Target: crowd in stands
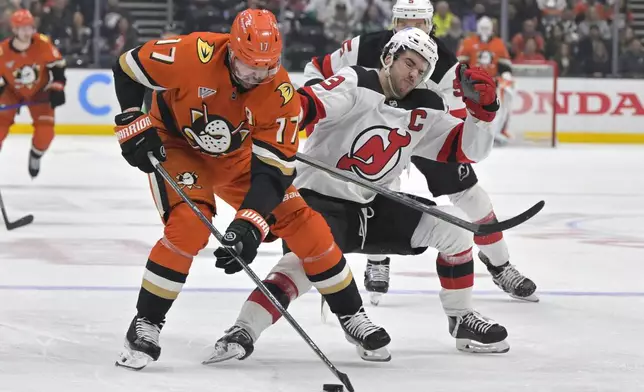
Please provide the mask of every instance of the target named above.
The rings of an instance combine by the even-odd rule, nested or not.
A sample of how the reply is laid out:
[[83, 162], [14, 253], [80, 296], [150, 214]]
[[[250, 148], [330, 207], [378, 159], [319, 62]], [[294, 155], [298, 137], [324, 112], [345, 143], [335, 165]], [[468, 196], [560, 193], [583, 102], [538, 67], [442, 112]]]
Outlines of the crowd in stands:
[[[641, 40], [635, 36], [632, 24], [633, 16], [628, 8], [627, 0], [508, 0], [508, 49], [514, 61], [551, 60], [557, 62], [560, 76], [605, 77], [609, 76], [644, 77], [644, 47]], [[306, 62], [316, 55], [335, 50], [346, 40], [358, 34], [390, 28], [392, 2], [387, 0], [175, 0], [175, 24], [166, 35], [199, 31], [227, 32], [233, 19], [238, 11], [247, 7], [271, 9], [278, 17], [285, 40], [284, 65], [291, 71], [302, 70]], [[20, 8], [29, 8], [36, 19], [39, 31], [50, 36], [66, 57], [71, 67], [108, 66], [121, 52], [140, 44], [135, 19], [119, 4], [119, 0], [101, 0], [100, 21], [94, 23], [95, 0], [0, 0], [0, 39], [10, 35], [9, 17], [14, 10]], [[475, 33], [478, 19], [485, 15], [493, 19], [498, 33], [498, 21], [501, 16], [501, 0], [456, 0], [433, 2], [435, 10], [434, 21], [435, 35], [443, 40], [453, 51], [457, 50], [464, 36]], [[612, 75], [613, 33], [615, 24], [618, 32], [618, 75]], [[619, 2], [620, 13], [617, 18], [613, 16], [614, 2]], [[93, 64], [95, 45], [98, 45], [98, 64]]]

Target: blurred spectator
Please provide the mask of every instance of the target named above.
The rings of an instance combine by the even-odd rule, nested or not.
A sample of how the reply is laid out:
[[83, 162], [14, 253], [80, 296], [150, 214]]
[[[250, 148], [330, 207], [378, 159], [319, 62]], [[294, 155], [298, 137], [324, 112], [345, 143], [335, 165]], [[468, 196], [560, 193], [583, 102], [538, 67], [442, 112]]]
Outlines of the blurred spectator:
[[3, 12], [7, 10], [11, 13], [12, 13], [21, 8], [22, 8], [21, 0], [0, 0], [0, 10], [3, 10]]
[[523, 21], [518, 17], [518, 13], [517, 9], [514, 4], [508, 4], [508, 17], [509, 37], [513, 37], [522, 30]]
[[362, 21], [367, 13], [370, 12], [372, 16], [371, 20], [376, 20], [382, 23], [384, 28], [388, 27], [389, 23], [391, 20], [392, 5], [390, 2], [381, 0], [350, 0], [354, 6], [353, 12], [354, 20], [357, 24]]
[[126, 18], [120, 18], [117, 27], [117, 34], [115, 35], [115, 39], [112, 43], [110, 47], [110, 51], [112, 55], [117, 57], [121, 55], [122, 53], [135, 47], [138, 45], [138, 34], [136, 30], [130, 24], [129, 20]]
[[559, 52], [559, 48], [564, 42], [564, 35], [563, 30], [560, 24], [556, 24], [546, 32], [546, 37], [544, 50], [544, 54], [547, 58], [551, 58], [555, 56]]
[[619, 57], [619, 67], [620, 73], [624, 76], [634, 78], [640, 78], [644, 77], [644, 48], [641, 41], [637, 39], [632, 39], [629, 44], [627, 50]]
[[538, 6], [535, 0], [520, 0], [517, 5], [517, 14], [520, 20], [524, 21], [527, 20], [532, 20], [536, 26], [541, 15], [541, 11]]
[[570, 76], [574, 76], [578, 72], [577, 67], [576, 60], [572, 54], [570, 49], [570, 45], [564, 42], [559, 47], [558, 53], [554, 56], [554, 60], [557, 64], [558, 70], [558, 75], [562, 77]]
[[612, 26], [612, 22], [616, 22], [619, 30], [623, 29], [634, 20], [634, 15], [629, 9], [627, 0], [612, 0], [620, 3], [619, 12], [617, 19], [613, 17], [613, 6], [608, 7], [606, 13], [606, 17]]
[[113, 42], [119, 34], [119, 21], [123, 18], [131, 20], [131, 16], [128, 11], [122, 8], [119, 3], [119, 0], [107, 0], [107, 4], [103, 13], [103, 21], [101, 35], [109, 42]]
[[[353, 3], [349, 0], [310, 0], [305, 10], [308, 15], [315, 18], [320, 22], [326, 25], [330, 25], [333, 24], [333, 18], [338, 12], [338, 5], [343, 8], [342, 17], [349, 16], [349, 19], [353, 18], [354, 14]], [[331, 34], [335, 36], [335, 33]]]
[[40, 32], [49, 36], [58, 45], [58, 41], [65, 38], [67, 27], [73, 24], [73, 12], [68, 5], [68, 0], [54, 0], [50, 6], [43, 7], [43, 13], [41, 19]]
[[464, 31], [461, 26], [461, 22], [458, 17], [454, 16], [451, 23], [450, 28], [447, 32], [447, 34], [441, 39], [452, 53], [456, 53], [461, 41], [465, 35]]
[[537, 5], [541, 12], [541, 22], [544, 27], [551, 26], [560, 22], [563, 12], [567, 7], [567, 0], [537, 0]]
[[485, 6], [481, 3], [477, 3], [473, 8], [471, 12], [467, 14], [463, 17], [462, 26], [463, 30], [467, 32], [476, 32], [476, 25], [479, 18], [485, 15]]
[[526, 39], [534, 38], [537, 45], [537, 49], [540, 53], [543, 51], [545, 44], [544, 40], [540, 33], [536, 29], [536, 24], [532, 19], [528, 19], [523, 22], [523, 31], [515, 35], [512, 39], [512, 50], [515, 55], [519, 53], [523, 52]]
[[373, 1], [368, 7], [359, 21], [357, 28], [354, 32], [355, 35], [363, 34], [383, 30], [387, 27], [390, 22], [388, 15], [383, 13], [379, 7]]
[[2, 12], [0, 22], [0, 39], [5, 39], [12, 36], [12, 31], [10, 23], [10, 19], [12, 14], [12, 12], [10, 9], [6, 9]]
[[589, 34], [590, 28], [592, 25], [598, 28], [600, 35], [602, 39], [610, 39], [611, 35], [611, 30], [608, 24], [605, 20], [600, 19], [600, 18], [595, 7], [587, 8], [585, 19], [579, 24], [578, 28], [580, 34], [584, 36]]
[[545, 57], [537, 51], [537, 43], [534, 37], [530, 37], [525, 40], [524, 50], [515, 56], [514, 60], [518, 62], [527, 61], [534, 61], [539, 60], [544, 61]]
[[227, 17], [229, 15], [225, 15], [207, 0], [192, 0], [191, 4], [188, 7], [186, 17], [184, 23], [184, 27], [183, 34], [189, 34], [196, 31], [204, 31], [225, 32], [221, 30], [229, 29], [230, 22]]
[[578, 42], [580, 38], [579, 36], [578, 27], [577, 23], [575, 21], [575, 17], [573, 12], [570, 8], [563, 11], [562, 16], [561, 26], [563, 30], [564, 38], [564, 42], [569, 44]]
[[588, 76], [600, 77], [606, 74], [610, 71], [610, 57], [607, 49], [607, 45], [601, 37], [598, 26], [592, 25], [589, 32], [588, 36], [583, 38], [579, 44], [579, 49], [578, 53], [581, 64], [581, 71]]
[[606, 19], [606, 10], [605, 6], [596, 0], [578, 0], [574, 8], [574, 13], [578, 21], [582, 21], [587, 15], [587, 11], [590, 9], [594, 9], [599, 19]]
[[627, 26], [624, 30], [620, 31], [619, 48], [620, 53], [623, 52], [628, 49], [628, 47], [631, 42], [631, 40], [635, 39], [635, 34], [633, 28]]
[[433, 17], [433, 23], [435, 27], [435, 33], [436, 37], [441, 37], [445, 35], [449, 29], [451, 25], [451, 21], [454, 16], [450, 11], [448, 3], [445, 1], [439, 1], [436, 5], [435, 13]]
[[324, 23], [325, 31], [326, 35], [329, 40], [328, 44], [333, 46], [334, 50], [346, 40], [353, 37], [353, 31], [352, 16], [348, 8], [347, 3], [341, 0], [338, 0], [335, 4], [334, 13], [328, 16]]
[[72, 25], [66, 28], [66, 37], [62, 39], [59, 48], [63, 55], [85, 55], [89, 54], [89, 49], [91, 42], [92, 30], [85, 25], [83, 14], [78, 11], [73, 14], [73, 21]]

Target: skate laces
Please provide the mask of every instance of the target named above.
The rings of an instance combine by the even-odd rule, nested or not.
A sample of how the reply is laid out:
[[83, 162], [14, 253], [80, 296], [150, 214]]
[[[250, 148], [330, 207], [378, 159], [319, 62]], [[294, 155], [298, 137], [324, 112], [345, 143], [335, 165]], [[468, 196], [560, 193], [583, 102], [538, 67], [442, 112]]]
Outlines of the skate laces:
[[507, 287], [515, 288], [519, 286], [525, 279], [525, 278], [512, 264], [508, 264], [508, 266], [503, 269], [496, 277], [499, 282], [503, 285]]
[[377, 282], [389, 282], [389, 277], [390, 267], [389, 265], [368, 263], [367, 274], [369, 280]]
[[225, 331], [225, 335], [226, 334], [224, 338], [225, 339], [234, 335], [239, 332], [240, 333], [246, 338], [247, 338], [251, 341], [254, 341], [253, 340], [248, 331], [242, 327], [238, 325], [235, 325], [230, 328], [226, 330]]
[[164, 323], [158, 325], [151, 322], [146, 318], [138, 318], [136, 322], [135, 330], [138, 337], [145, 341], [158, 346], [160, 331]]
[[480, 315], [475, 312], [471, 312], [462, 317], [464, 323], [471, 329], [477, 332], [483, 334], [487, 332], [494, 324], [485, 319]]
[[349, 316], [342, 316], [342, 322], [347, 332], [351, 335], [361, 340], [372, 333], [377, 331], [381, 328], [371, 322], [362, 307], [356, 314]]

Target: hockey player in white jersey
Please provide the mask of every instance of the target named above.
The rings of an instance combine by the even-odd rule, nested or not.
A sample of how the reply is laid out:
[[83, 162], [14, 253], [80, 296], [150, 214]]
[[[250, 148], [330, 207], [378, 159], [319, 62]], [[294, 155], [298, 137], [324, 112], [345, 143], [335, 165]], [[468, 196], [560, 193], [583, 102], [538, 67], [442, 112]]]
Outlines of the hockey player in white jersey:
[[[428, 80], [435, 68], [438, 56], [436, 43], [421, 29], [407, 28], [396, 33], [382, 51], [380, 70], [376, 71], [357, 66], [346, 67], [322, 82], [299, 89], [303, 111], [302, 123], [310, 134], [304, 152], [314, 158], [388, 188], [401, 176], [409, 157], [414, 155], [442, 162], [473, 162], [485, 158], [492, 148], [494, 138], [489, 128], [498, 107], [495, 82], [481, 69], [457, 68], [456, 84], [471, 115], [464, 120], [451, 116], [442, 97], [430, 90], [414, 88]], [[327, 173], [299, 163], [295, 182], [306, 203], [324, 216], [339, 247], [346, 253], [421, 255], [429, 246], [439, 251], [436, 266], [442, 288], [440, 298], [448, 320], [449, 331], [459, 350], [470, 352], [508, 352], [507, 329], [473, 311], [472, 298], [473, 274], [472, 238], [469, 232], [432, 216], [417, 211], [352, 183], [336, 179]], [[280, 318], [280, 314], [256, 290], [246, 301], [236, 322], [216, 344], [214, 351], [205, 364], [249, 357], [261, 333]], [[301, 260], [285, 248], [285, 255], [264, 281], [274, 295], [286, 307], [299, 296], [310, 290], [311, 284], [304, 273]], [[373, 361], [386, 361], [391, 357], [359, 351], [362, 359]], [[456, 206], [439, 207], [463, 219], [464, 215]], [[217, 266], [236, 262], [223, 254], [217, 261]]]
[[[418, 27], [425, 31], [436, 41], [438, 49], [438, 60], [435, 68], [429, 79], [420, 86], [439, 92], [447, 102], [451, 114], [462, 119], [466, 117], [467, 112], [461, 99], [454, 94], [453, 83], [458, 60], [442, 41], [432, 35], [433, 5], [427, 0], [398, 0], [393, 7], [393, 29], [360, 35], [344, 42], [341, 48], [332, 53], [317, 57], [306, 65], [304, 75], [308, 80], [307, 84], [315, 83], [331, 76], [343, 67], [357, 65], [369, 68], [378, 68], [381, 50], [397, 30], [407, 27]], [[496, 218], [490, 197], [479, 183], [473, 167], [470, 163], [441, 163], [418, 156], [412, 156], [411, 161], [420, 172], [425, 176], [429, 191], [436, 197], [447, 195], [452, 203], [466, 213], [469, 220], [478, 223], [494, 223]], [[484, 262], [496, 285], [515, 298], [536, 302], [539, 298], [535, 295], [536, 287], [533, 281], [523, 275], [509, 262], [510, 258], [507, 245], [502, 232], [490, 235], [474, 237], [474, 241], [480, 250], [479, 259]], [[390, 259], [384, 255], [369, 255], [365, 272], [365, 287], [371, 294], [371, 302], [376, 305], [380, 302], [380, 296], [388, 291], [389, 285]]]

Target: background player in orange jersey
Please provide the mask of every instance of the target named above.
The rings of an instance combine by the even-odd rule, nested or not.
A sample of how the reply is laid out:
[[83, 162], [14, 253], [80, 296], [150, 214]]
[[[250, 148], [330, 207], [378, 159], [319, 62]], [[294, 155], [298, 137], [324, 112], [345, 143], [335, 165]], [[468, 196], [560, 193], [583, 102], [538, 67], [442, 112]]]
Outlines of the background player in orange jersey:
[[65, 62], [57, 49], [46, 36], [36, 33], [33, 17], [29, 11], [22, 9], [16, 11], [11, 17], [11, 25], [14, 36], [6, 39], [0, 43], [0, 122], [0, 148], [14, 120], [21, 103], [27, 104], [33, 121], [34, 132], [28, 167], [31, 176], [36, 177], [40, 170], [40, 160], [54, 138], [55, 108], [65, 103]]
[[[208, 242], [210, 232], [172, 190], [167, 190], [162, 178], [156, 176], [146, 155], [153, 152], [208, 218], [215, 216], [215, 194], [239, 211], [226, 231], [222, 245], [235, 249], [246, 262], [251, 263], [270, 231], [283, 239], [303, 263], [306, 276], [324, 296], [331, 309], [338, 317], [345, 332], [361, 349], [388, 354], [385, 346], [391, 341], [387, 333], [368, 319], [350, 269], [323, 217], [308, 207], [292, 185], [301, 111], [299, 98], [280, 62], [282, 42], [274, 15], [264, 10], [245, 10], [235, 17], [230, 34], [198, 33], [150, 42], [124, 53], [114, 67], [115, 88], [123, 113], [116, 116], [116, 132], [125, 160], [149, 174], [152, 193], [165, 227], [163, 236], [152, 249], [147, 262], [137, 304], [137, 312], [126, 334], [126, 347], [117, 364], [129, 368], [140, 369], [160, 356], [159, 335], [168, 312], [186, 280], [193, 258]], [[285, 305], [297, 296], [290, 288], [302, 286], [275, 269], [267, 279], [267, 287], [273, 292], [290, 293], [280, 299]], [[241, 267], [221, 248], [215, 252], [218, 267], [223, 267], [228, 274], [240, 271]], [[147, 115], [140, 110], [146, 87], [155, 90], [150, 111]]]
[[512, 98], [514, 94], [514, 84], [512, 74], [512, 65], [508, 51], [502, 39], [494, 34], [494, 28], [492, 20], [487, 17], [481, 17], [477, 23], [477, 32], [463, 39], [457, 53], [458, 60], [474, 67], [481, 67], [497, 80], [498, 88], [497, 94], [500, 100], [500, 107], [492, 124], [492, 128], [495, 133], [495, 141], [501, 144], [508, 142], [508, 135], [506, 131], [512, 106]]

